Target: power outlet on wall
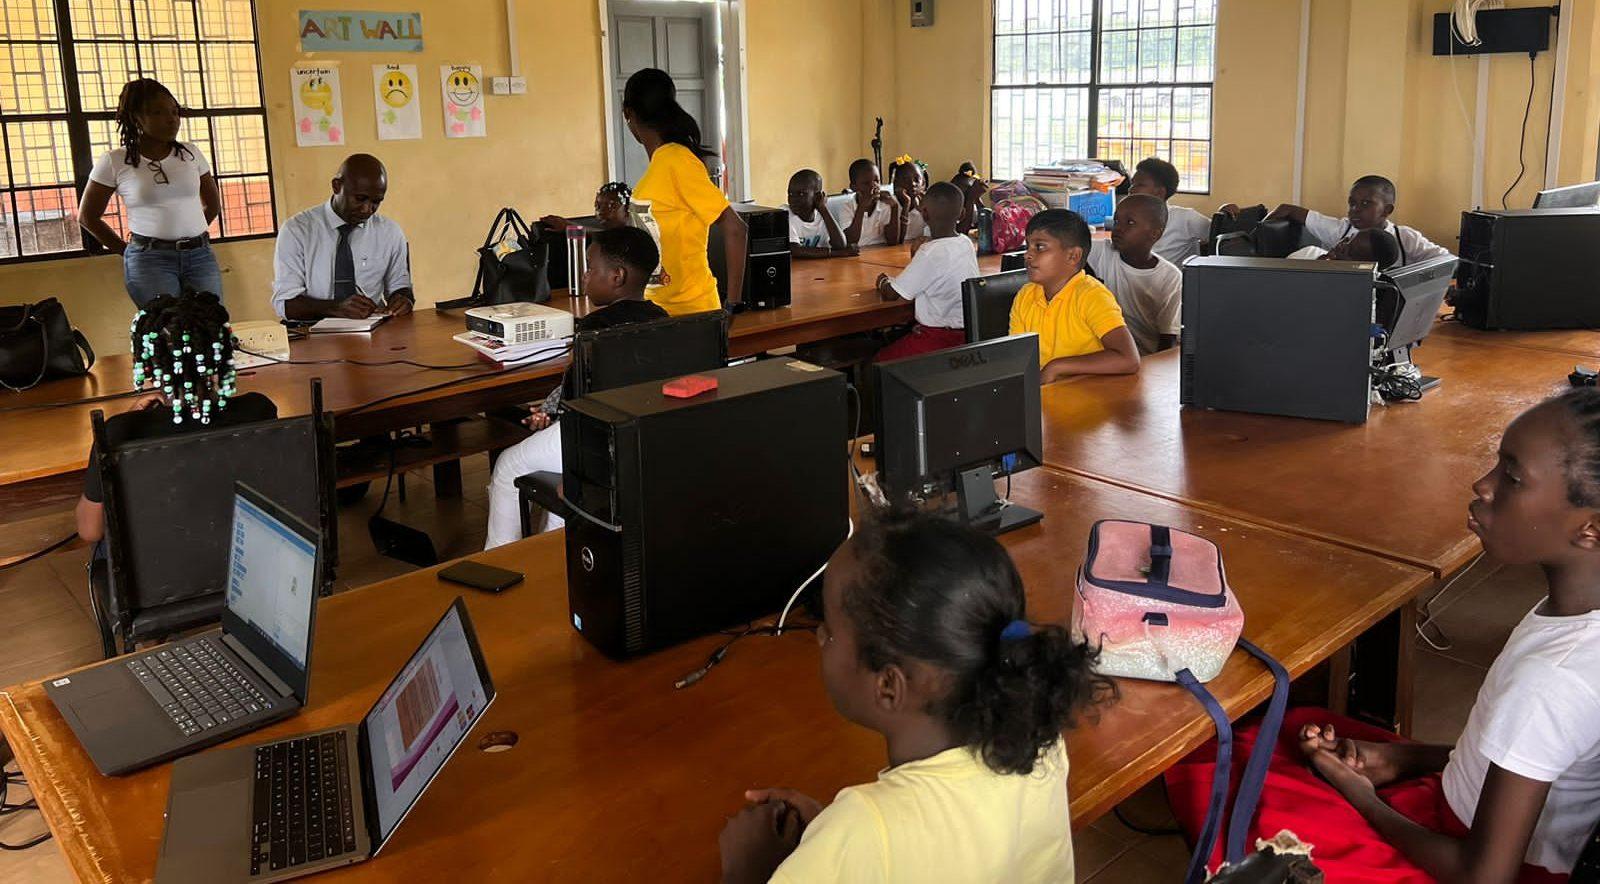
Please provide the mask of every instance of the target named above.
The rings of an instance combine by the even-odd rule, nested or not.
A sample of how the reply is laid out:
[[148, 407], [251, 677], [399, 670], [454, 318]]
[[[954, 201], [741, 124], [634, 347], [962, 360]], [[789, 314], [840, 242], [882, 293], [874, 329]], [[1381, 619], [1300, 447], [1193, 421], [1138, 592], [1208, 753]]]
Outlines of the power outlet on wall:
[[934, 23], [934, 0], [911, 0], [911, 27], [931, 27]]

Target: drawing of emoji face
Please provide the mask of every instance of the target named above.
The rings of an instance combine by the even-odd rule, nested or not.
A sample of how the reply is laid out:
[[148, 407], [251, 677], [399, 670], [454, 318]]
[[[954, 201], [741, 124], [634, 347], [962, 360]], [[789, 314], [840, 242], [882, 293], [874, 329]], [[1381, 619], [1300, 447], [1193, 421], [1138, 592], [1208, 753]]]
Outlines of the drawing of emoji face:
[[330, 116], [333, 112], [333, 97], [331, 85], [323, 77], [317, 76], [308, 79], [301, 84], [300, 93], [302, 104], [309, 109], [318, 110]]
[[408, 75], [401, 71], [389, 71], [382, 78], [380, 84], [381, 92], [384, 102], [393, 108], [401, 108], [409, 103], [414, 91], [414, 87]]
[[458, 70], [450, 74], [447, 83], [447, 93], [452, 103], [461, 108], [466, 108], [475, 104], [479, 99], [481, 92], [481, 86], [478, 79], [472, 72], [465, 70]]

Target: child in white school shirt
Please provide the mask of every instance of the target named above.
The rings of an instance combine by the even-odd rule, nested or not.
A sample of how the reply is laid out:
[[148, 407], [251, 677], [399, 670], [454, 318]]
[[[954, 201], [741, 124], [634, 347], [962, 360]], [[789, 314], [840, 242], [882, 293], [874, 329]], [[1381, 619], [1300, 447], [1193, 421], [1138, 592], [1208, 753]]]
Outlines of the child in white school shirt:
[[956, 225], [962, 211], [963, 195], [953, 183], [939, 182], [930, 188], [921, 203], [933, 236], [920, 244], [905, 271], [897, 277], [879, 276], [877, 286], [880, 295], [887, 300], [902, 298], [913, 301], [916, 322], [911, 332], [880, 351], [875, 360], [882, 361], [926, 353], [961, 345], [965, 340], [961, 287], [964, 281], [980, 275], [975, 247], [971, 239], [956, 232]]
[[843, 231], [847, 244], [864, 248], [879, 245], [898, 245], [901, 241], [900, 204], [891, 194], [882, 189], [880, 170], [871, 159], [859, 158], [849, 166], [850, 199], [833, 203], [832, 207], [835, 219]]
[[[1362, 230], [1377, 228], [1383, 229], [1395, 236], [1400, 246], [1400, 267], [1451, 254], [1447, 249], [1430, 241], [1416, 229], [1395, 224], [1390, 218], [1395, 209], [1397, 194], [1394, 183], [1383, 176], [1368, 175], [1357, 179], [1350, 188], [1346, 217], [1338, 218], [1291, 204], [1280, 204], [1267, 216], [1269, 220], [1286, 219], [1302, 223], [1308, 237], [1321, 247], [1331, 250], [1335, 245]], [[1239, 207], [1229, 204], [1220, 211], [1236, 213]]]
[[[1210, 236], [1211, 218], [1191, 208], [1168, 203], [1166, 228], [1153, 248], [1154, 253], [1175, 265], [1181, 265], [1188, 257], [1199, 254], [1203, 245]], [[1148, 194], [1166, 203], [1177, 191], [1180, 184], [1179, 172], [1171, 163], [1151, 156], [1139, 162], [1130, 183], [1129, 194]]]
[[1182, 273], [1176, 266], [1153, 251], [1165, 231], [1169, 208], [1163, 200], [1148, 194], [1133, 194], [1119, 201], [1114, 216], [1110, 240], [1095, 240], [1091, 246], [1089, 262], [1100, 279], [1115, 297], [1141, 354], [1148, 355], [1174, 346], [1178, 340], [1181, 324]]
[[846, 244], [842, 230], [828, 209], [826, 195], [820, 173], [810, 169], [803, 169], [793, 174], [788, 184], [789, 233], [789, 248], [791, 256], [796, 259], [810, 259], [853, 256], [859, 253], [858, 248]]

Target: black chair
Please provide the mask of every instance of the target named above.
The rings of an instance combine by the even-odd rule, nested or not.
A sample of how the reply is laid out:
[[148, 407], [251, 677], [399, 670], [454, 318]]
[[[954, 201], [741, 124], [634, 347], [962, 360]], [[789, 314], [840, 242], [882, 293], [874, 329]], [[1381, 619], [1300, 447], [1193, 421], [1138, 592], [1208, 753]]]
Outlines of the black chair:
[[968, 279], [962, 283], [963, 319], [967, 343], [971, 343], [1003, 337], [1009, 334], [1009, 327], [1011, 308], [1017, 294], [1027, 282], [1027, 270], [1014, 270], [986, 276]]
[[1570, 884], [1600, 884], [1600, 825], [1597, 825], [1588, 838], [1571, 873]]
[[1003, 272], [1015, 270], [1020, 270], [1025, 268], [1025, 260], [1026, 250], [1003, 253], [1001, 259], [1000, 270]]
[[334, 469], [331, 418], [322, 412], [320, 382], [312, 381], [313, 414], [129, 442], [111, 449], [107, 444], [104, 415], [97, 409], [92, 416], [93, 430], [104, 495], [106, 558], [91, 561], [89, 568], [90, 597], [107, 657], [133, 650], [139, 641], [154, 640], [219, 621], [226, 581], [235, 482], [244, 481], [321, 531], [327, 547], [320, 591], [330, 592], [337, 554], [336, 519], [333, 504]]
[[1304, 224], [1286, 219], [1272, 219], [1251, 225], [1248, 231], [1233, 231], [1219, 235], [1212, 240], [1212, 255], [1284, 258], [1305, 244]]

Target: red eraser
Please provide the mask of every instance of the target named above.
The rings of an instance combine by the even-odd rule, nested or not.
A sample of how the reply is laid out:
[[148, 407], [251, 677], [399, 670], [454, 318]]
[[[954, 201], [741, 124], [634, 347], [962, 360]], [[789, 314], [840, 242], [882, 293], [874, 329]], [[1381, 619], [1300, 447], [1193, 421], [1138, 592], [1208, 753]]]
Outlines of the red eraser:
[[663, 383], [662, 392], [665, 396], [674, 398], [687, 399], [718, 388], [718, 382], [716, 378], [704, 375], [688, 375]]

